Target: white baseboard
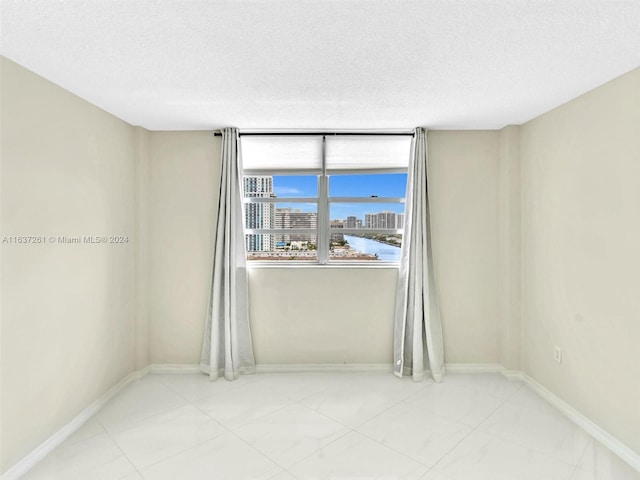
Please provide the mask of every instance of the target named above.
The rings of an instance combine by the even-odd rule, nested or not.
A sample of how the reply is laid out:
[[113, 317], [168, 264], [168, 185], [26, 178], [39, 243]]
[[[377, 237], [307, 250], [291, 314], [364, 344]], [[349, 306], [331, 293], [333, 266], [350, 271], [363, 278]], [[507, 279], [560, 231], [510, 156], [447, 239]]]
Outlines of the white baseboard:
[[149, 373], [149, 366], [130, 374], [100, 397], [64, 426], [9, 469], [1, 476], [1, 480], [16, 480], [32, 468], [43, 459], [94, 416], [107, 402], [121, 391], [128, 384], [145, 376]]
[[450, 373], [457, 374], [480, 373], [496, 373], [501, 372], [501, 365], [492, 363], [480, 363], [476, 364], [468, 363], [446, 363], [445, 366], [445, 371], [448, 375]]
[[528, 386], [548, 402], [562, 412], [580, 427], [636, 470], [640, 472], [640, 455], [617, 439], [564, 401], [548, 390], [532, 378], [525, 374], [521, 373], [522, 380]]
[[256, 367], [256, 373], [302, 373], [325, 372], [331, 373], [348, 372], [393, 372], [393, 364], [258, 364]]
[[197, 373], [201, 373], [202, 371], [199, 364], [188, 364], [184, 365], [180, 364], [153, 364], [148, 367], [149, 373], [154, 374], [174, 374]]

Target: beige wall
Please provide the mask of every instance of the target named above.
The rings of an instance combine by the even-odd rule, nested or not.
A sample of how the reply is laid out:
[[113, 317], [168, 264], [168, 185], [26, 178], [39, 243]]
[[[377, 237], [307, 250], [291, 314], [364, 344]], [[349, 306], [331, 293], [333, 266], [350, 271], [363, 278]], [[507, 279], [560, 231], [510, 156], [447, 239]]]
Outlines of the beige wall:
[[260, 364], [393, 364], [393, 320], [397, 271], [393, 268], [333, 268], [301, 267], [296, 269], [286, 268], [258, 268], [250, 270], [250, 296], [252, 336], [256, 362]]
[[[522, 184], [523, 335], [523, 368], [526, 373], [636, 451], [640, 452], [640, 238], [640, 69], [636, 69], [524, 125], [521, 132]], [[563, 348], [562, 364], [553, 361], [554, 344]]]
[[199, 364], [210, 280], [220, 176], [220, 137], [216, 137], [210, 132], [151, 132], [149, 145], [150, 165], [149, 199], [149, 277], [150, 350], [152, 363]]
[[[220, 170], [220, 140], [207, 132], [153, 132], [150, 136], [150, 259], [150, 348], [152, 363], [199, 363], [211, 260]], [[498, 132], [429, 132], [430, 169], [433, 181], [434, 244], [444, 324], [447, 362], [497, 362], [497, 202]], [[339, 268], [253, 269], [250, 273], [251, 317], [256, 361], [265, 364], [304, 363], [392, 363], [392, 346], [394, 297], [397, 272], [393, 269]]]
[[498, 344], [499, 364], [510, 370], [521, 370], [521, 203], [521, 170], [520, 147], [520, 126], [512, 125], [504, 128], [499, 133], [500, 147], [498, 177], [498, 303], [499, 307], [498, 326]]
[[430, 131], [428, 137], [431, 215], [436, 277], [438, 284], [445, 345], [445, 360], [449, 363], [481, 363], [498, 361], [498, 211], [497, 207], [499, 136], [497, 131]]
[[133, 129], [128, 125], [8, 60], [1, 57], [1, 147], [2, 175], [1, 192], [2, 236], [126, 235], [130, 243], [119, 245], [62, 244], [22, 245], [2, 244], [2, 276], [1, 433], [2, 447], [0, 471], [4, 471], [45, 440], [133, 370], [133, 230], [134, 160]]

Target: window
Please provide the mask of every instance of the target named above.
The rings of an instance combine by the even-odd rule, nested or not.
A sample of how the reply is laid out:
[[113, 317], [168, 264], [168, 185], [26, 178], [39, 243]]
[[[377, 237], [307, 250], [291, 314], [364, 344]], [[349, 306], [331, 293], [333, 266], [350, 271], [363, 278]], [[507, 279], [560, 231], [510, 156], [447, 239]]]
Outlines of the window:
[[247, 260], [253, 261], [291, 261], [311, 263], [399, 262], [404, 222], [404, 206], [411, 139], [409, 135], [376, 136], [368, 135], [245, 135], [241, 139]]

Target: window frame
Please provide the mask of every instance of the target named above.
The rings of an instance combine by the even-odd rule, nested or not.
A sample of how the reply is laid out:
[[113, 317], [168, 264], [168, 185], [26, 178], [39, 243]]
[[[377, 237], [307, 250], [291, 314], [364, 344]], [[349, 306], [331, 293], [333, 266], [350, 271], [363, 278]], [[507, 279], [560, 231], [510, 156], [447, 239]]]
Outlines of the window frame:
[[243, 215], [247, 204], [282, 203], [316, 203], [317, 221], [315, 229], [247, 229], [243, 222], [245, 235], [258, 234], [276, 235], [291, 234], [316, 234], [316, 261], [302, 260], [247, 260], [248, 265], [265, 266], [292, 266], [296, 265], [315, 266], [340, 265], [357, 266], [398, 266], [399, 262], [375, 260], [342, 260], [331, 258], [330, 241], [333, 234], [360, 234], [364, 232], [372, 234], [397, 234], [404, 235], [404, 223], [402, 228], [389, 229], [341, 228], [331, 227], [330, 208], [332, 203], [347, 204], [351, 203], [384, 204], [397, 203], [405, 204], [403, 213], [406, 215], [406, 196], [402, 197], [330, 197], [329, 192], [330, 176], [351, 175], [408, 174], [408, 168], [380, 168], [344, 169], [328, 171], [326, 163], [326, 134], [322, 134], [322, 164], [320, 169], [249, 169], [243, 169], [241, 178], [256, 176], [317, 176], [317, 197], [246, 197], [243, 189], [242, 195]]

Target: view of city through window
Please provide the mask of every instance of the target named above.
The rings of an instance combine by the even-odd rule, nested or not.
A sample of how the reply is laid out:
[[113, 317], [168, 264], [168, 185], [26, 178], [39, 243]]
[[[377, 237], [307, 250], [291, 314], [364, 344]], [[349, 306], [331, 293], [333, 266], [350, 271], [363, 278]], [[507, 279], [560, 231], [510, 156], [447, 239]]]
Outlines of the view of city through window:
[[[333, 260], [357, 260], [395, 262], [399, 261], [404, 221], [404, 202], [407, 174], [377, 174], [335, 175], [330, 177], [328, 186], [329, 206], [327, 221], [329, 258]], [[246, 240], [247, 259], [252, 260], [317, 260], [318, 238], [318, 228], [323, 225], [318, 208], [318, 175], [254, 175], [244, 177], [245, 216]]]

